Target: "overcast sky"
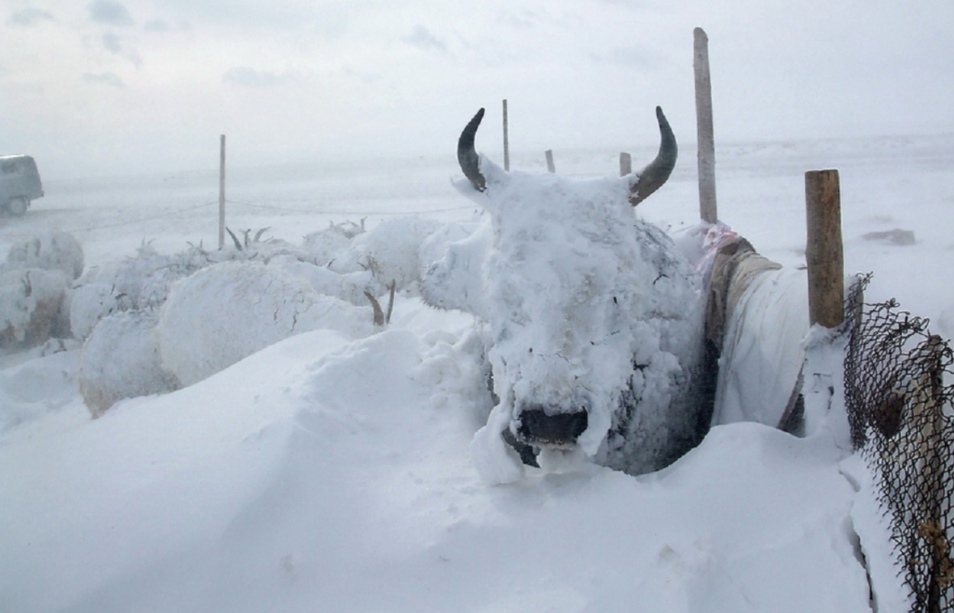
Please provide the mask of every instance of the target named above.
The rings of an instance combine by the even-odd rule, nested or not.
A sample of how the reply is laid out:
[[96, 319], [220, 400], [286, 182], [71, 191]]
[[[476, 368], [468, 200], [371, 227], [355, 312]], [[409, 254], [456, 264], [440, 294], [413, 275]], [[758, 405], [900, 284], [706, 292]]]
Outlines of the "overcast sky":
[[453, 156], [459, 130], [479, 107], [488, 106], [489, 115], [477, 147], [498, 155], [501, 98], [509, 98], [512, 148], [528, 150], [655, 143], [654, 105], [664, 106], [680, 142], [695, 142], [692, 31], [699, 25], [709, 34], [717, 142], [954, 131], [954, 0], [524, 0], [229, 0], [3, 0], [0, 23], [0, 153], [26, 152], [36, 156], [46, 173], [67, 176], [215, 168], [219, 134], [227, 134], [230, 160], [271, 162], [364, 155]]

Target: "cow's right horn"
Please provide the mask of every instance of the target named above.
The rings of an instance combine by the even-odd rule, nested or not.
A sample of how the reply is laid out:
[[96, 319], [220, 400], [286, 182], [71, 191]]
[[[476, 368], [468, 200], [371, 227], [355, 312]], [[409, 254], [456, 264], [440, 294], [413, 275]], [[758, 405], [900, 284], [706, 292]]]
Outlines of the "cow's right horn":
[[662, 186], [668, 179], [675, 165], [678, 153], [678, 149], [674, 134], [661, 108], [657, 106], [656, 111], [661, 137], [661, 143], [657, 157], [638, 174], [638, 179], [632, 186], [629, 200], [634, 207]]
[[486, 181], [479, 169], [479, 157], [475, 149], [475, 135], [483, 117], [485, 111], [482, 107], [464, 128], [459, 138], [457, 154], [460, 166], [464, 174], [478, 191], [484, 192], [486, 188]]

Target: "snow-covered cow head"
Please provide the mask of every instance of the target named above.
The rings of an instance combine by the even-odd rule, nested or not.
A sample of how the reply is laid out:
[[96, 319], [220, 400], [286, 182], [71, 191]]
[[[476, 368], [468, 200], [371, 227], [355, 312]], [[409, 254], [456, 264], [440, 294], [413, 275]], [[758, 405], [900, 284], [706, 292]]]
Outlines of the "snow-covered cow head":
[[469, 309], [486, 322], [489, 360], [498, 403], [471, 447], [479, 470], [488, 480], [500, 482], [517, 478], [523, 471], [511, 446], [526, 452], [533, 448], [542, 464], [588, 455], [606, 464], [632, 472], [644, 472], [666, 464], [698, 441], [700, 431], [698, 370], [702, 353], [702, 312], [697, 278], [665, 232], [635, 218], [633, 207], [666, 183], [678, 155], [675, 137], [662, 111], [656, 108], [662, 142], [656, 159], [641, 172], [620, 178], [568, 179], [555, 174], [508, 173], [474, 150], [475, 135], [484, 113], [482, 108], [459, 136], [458, 159], [468, 182], [460, 186], [489, 213], [486, 224], [457, 241], [448, 240], [439, 258], [423, 275], [424, 296], [433, 305]]

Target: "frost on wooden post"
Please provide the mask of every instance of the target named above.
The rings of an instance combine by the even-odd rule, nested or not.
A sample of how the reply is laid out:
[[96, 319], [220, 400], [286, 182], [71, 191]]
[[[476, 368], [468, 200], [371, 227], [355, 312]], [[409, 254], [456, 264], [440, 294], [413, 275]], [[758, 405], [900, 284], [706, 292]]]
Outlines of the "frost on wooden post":
[[708, 47], [708, 38], [703, 28], [694, 28], [694, 61], [698, 151], [697, 158], [699, 177], [700, 217], [708, 223], [716, 223], [718, 219], [715, 176], [715, 154], [713, 116]]

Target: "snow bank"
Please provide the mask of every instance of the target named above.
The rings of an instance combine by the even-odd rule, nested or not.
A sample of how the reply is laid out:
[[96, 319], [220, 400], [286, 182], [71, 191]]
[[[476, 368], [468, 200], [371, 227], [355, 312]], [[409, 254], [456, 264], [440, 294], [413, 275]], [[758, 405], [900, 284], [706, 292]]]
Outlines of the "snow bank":
[[[79, 353], [71, 343], [50, 342], [49, 346], [44, 345], [18, 355], [19, 363], [0, 370], [0, 443], [7, 432], [33, 422], [47, 420], [63, 411], [65, 407], [80, 404], [77, 400], [77, 384], [76, 377]], [[80, 422], [87, 422], [89, 414], [84, 410], [80, 415]]]
[[851, 520], [859, 538], [866, 557], [866, 565], [872, 589], [872, 610], [878, 612], [911, 611], [914, 599], [909, 589], [904, 583], [905, 569], [898, 563], [896, 552], [897, 546], [892, 539], [891, 518], [884, 513], [879, 500], [879, 478], [867, 468], [866, 463], [859, 453], [843, 460], [841, 470], [851, 481], [857, 492], [851, 510]]
[[0, 590], [10, 611], [136, 611], [353, 611], [646, 610], [733, 613], [740, 611], [868, 613], [868, 586], [848, 516], [854, 491], [838, 470], [839, 453], [823, 438], [800, 440], [762, 426], [743, 424], [715, 428], [703, 444], [661, 474], [635, 478], [587, 463], [563, 475], [530, 469], [522, 483], [504, 487], [484, 486], [470, 463], [467, 447], [488, 403], [480, 366], [470, 344], [429, 343], [408, 330], [392, 330], [353, 342], [330, 330], [288, 338], [191, 387], [170, 394], [128, 401], [84, 427], [10, 441], [0, 447], [0, 466], [18, 466], [18, 471], [0, 471], [0, 489], [18, 504], [0, 506]]

